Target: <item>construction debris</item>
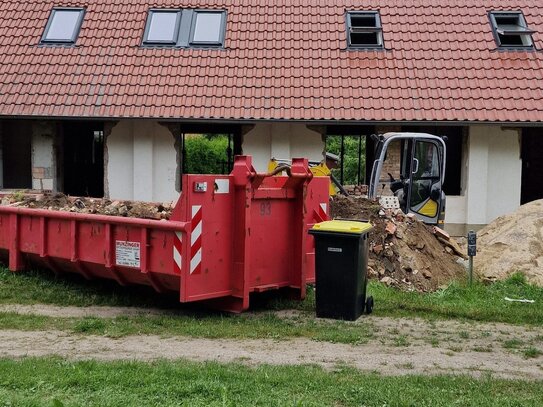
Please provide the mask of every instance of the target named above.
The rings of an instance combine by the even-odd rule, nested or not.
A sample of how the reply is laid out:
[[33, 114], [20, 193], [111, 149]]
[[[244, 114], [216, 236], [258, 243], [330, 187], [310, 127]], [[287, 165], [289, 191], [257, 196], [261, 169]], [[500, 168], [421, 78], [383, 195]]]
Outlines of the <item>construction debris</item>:
[[112, 201], [107, 199], [97, 198], [74, 197], [65, 195], [61, 193], [51, 194], [47, 193], [43, 194], [27, 194], [18, 192], [13, 194], [3, 196], [1, 200], [1, 206], [12, 206], [39, 209], [55, 210], [71, 212], [117, 216], [159, 220], [164, 219], [169, 219], [173, 206], [173, 202], [159, 203], [154, 203], [134, 201], [124, 201], [118, 200]]
[[332, 217], [336, 219], [357, 219], [371, 222], [374, 228], [369, 237], [370, 243], [368, 266], [368, 274], [370, 278], [376, 278], [385, 284], [407, 290], [428, 291], [433, 291], [445, 285], [454, 279], [465, 276], [465, 267], [459, 263], [456, 254], [462, 254], [459, 247], [457, 253], [453, 247], [458, 247], [452, 238], [447, 241], [444, 236], [449, 236], [439, 229], [440, 240], [434, 234], [432, 229], [419, 221], [411, 214], [406, 215], [399, 209], [384, 209], [378, 202], [357, 196], [346, 197], [337, 195], [333, 200], [331, 204]]

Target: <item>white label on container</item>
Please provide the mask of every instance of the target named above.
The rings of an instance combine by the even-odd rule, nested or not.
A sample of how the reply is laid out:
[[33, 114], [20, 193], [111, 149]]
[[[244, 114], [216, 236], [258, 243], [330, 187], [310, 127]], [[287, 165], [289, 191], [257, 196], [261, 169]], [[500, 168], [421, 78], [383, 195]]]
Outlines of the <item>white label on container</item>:
[[331, 252], [341, 253], [342, 252], [342, 248], [330, 247], [328, 247], [328, 251]]
[[121, 266], [126, 266], [130, 267], [139, 268], [140, 266], [140, 242], [116, 241], [116, 265]]
[[230, 180], [228, 179], [215, 179], [215, 193], [220, 194], [225, 194], [229, 193], [229, 188]]

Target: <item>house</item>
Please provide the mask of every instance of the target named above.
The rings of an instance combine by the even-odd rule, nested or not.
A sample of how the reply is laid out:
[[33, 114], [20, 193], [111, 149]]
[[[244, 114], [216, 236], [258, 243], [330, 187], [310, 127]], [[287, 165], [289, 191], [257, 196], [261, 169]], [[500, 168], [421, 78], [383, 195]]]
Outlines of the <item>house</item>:
[[[159, 201], [177, 198], [183, 158], [183, 133], [229, 133], [235, 153], [253, 154], [256, 169], [265, 170], [269, 158], [303, 156], [317, 161], [322, 158], [325, 136], [335, 134], [366, 136], [391, 130], [425, 131], [447, 137], [447, 224], [463, 226], [484, 224], [530, 200], [542, 198], [543, 143], [543, 6], [533, 1], [500, 0], [444, 1], [407, 0], [399, 7], [397, 2], [298, 0], [255, 1], [243, 0], [39, 0], [3, 0], [0, 4], [0, 130], [2, 157], [0, 180], [2, 188], [31, 188], [114, 198]], [[368, 160], [371, 164], [371, 140], [367, 138]]]

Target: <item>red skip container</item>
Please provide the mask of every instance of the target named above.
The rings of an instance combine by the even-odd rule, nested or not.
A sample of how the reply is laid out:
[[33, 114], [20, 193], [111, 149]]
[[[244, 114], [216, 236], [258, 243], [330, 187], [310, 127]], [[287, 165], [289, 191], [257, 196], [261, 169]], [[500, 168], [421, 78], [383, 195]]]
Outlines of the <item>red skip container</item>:
[[183, 175], [184, 187], [169, 221], [163, 221], [12, 207], [0, 207], [0, 251], [12, 271], [23, 270], [27, 265], [48, 268], [57, 273], [69, 272], [81, 274], [86, 278], [114, 278], [120, 285], [137, 284], [151, 285], [157, 292], [177, 291], [181, 302], [205, 301], [209, 306], [238, 313], [249, 308], [249, 294], [286, 287], [293, 289], [297, 298], [304, 299], [306, 284], [315, 281], [315, 265], [314, 242], [308, 231], [314, 224], [328, 219], [328, 177], [313, 177], [306, 159], [293, 159], [289, 176], [272, 176], [256, 173], [250, 156], [237, 156], [231, 175]]

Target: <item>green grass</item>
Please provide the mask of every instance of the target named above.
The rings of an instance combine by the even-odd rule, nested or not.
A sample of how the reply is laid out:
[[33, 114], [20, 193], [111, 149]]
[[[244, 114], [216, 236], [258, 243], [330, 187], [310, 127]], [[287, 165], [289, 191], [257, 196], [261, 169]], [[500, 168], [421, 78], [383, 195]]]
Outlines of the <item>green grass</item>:
[[387, 377], [363, 373], [351, 368], [342, 366], [331, 372], [312, 366], [261, 366], [253, 368], [237, 364], [199, 363], [185, 361], [144, 363], [140, 362], [69, 362], [56, 358], [32, 358], [15, 361], [0, 359], [0, 406], [121, 406], [252, 406], [256, 405], [275, 406], [517, 406], [539, 406], [543, 396], [542, 382], [500, 380], [487, 376], [477, 379], [465, 376], [416, 376]]
[[[151, 333], [167, 335], [182, 335], [213, 338], [267, 338], [280, 339], [303, 337], [324, 341], [346, 343], [363, 343], [374, 337], [373, 325], [362, 318], [362, 323], [355, 324], [339, 321], [324, 321], [314, 318], [315, 297], [312, 288], [308, 289], [308, 298], [302, 302], [288, 300], [266, 295], [252, 298], [253, 312], [248, 314], [234, 315], [210, 311], [197, 304], [179, 304], [177, 295], [158, 294], [148, 287], [121, 287], [110, 281], [85, 281], [78, 276], [70, 275], [57, 279], [51, 273], [38, 271], [18, 273], [11, 273], [5, 269], [0, 269], [0, 304], [33, 304], [40, 303], [82, 307], [92, 305], [155, 307], [176, 311], [158, 315], [147, 315], [111, 318], [51, 318], [19, 315], [11, 313], [0, 313], [0, 329], [62, 329], [80, 333], [102, 334], [116, 337], [130, 334]], [[524, 279], [517, 275], [505, 281], [488, 286], [477, 284], [470, 287], [460, 283], [453, 283], [446, 289], [433, 293], [402, 292], [371, 281], [367, 292], [374, 296], [376, 304], [373, 312], [378, 316], [403, 317], [420, 317], [432, 320], [443, 319], [459, 319], [471, 321], [497, 322], [541, 326], [543, 322], [543, 289], [527, 284]], [[295, 308], [301, 315], [293, 318], [281, 318], [272, 311]], [[504, 300], [504, 296], [536, 299], [535, 304], [513, 303]], [[409, 346], [401, 338], [396, 341], [398, 346]], [[460, 337], [468, 337], [468, 333], [462, 330]]]
[[508, 349], [518, 349], [523, 343], [524, 342], [520, 340], [515, 338], [516, 339], [505, 340], [503, 344], [503, 348]]
[[533, 347], [529, 347], [523, 351], [525, 358], [536, 358], [543, 354], [539, 349]]
[[0, 329], [35, 330], [59, 330], [68, 331], [73, 333], [102, 335], [110, 337], [122, 337], [127, 335], [152, 334], [167, 336], [184, 336], [205, 338], [258, 339], [268, 339], [281, 340], [300, 337], [335, 343], [363, 344], [375, 336], [371, 324], [350, 324], [339, 321], [332, 323], [316, 321], [310, 317], [301, 322], [282, 319], [270, 313], [263, 313], [257, 316], [233, 315], [211, 315], [200, 317], [180, 314], [171, 316], [137, 316], [109, 318], [86, 317], [82, 318], [56, 318], [32, 315], [22, 315], [6, 312], [0, 314]]
[[[417, 316], [426, 318], [447, 319], [459, 319], [486, 322], [501, 322], [522, 325], [532, 325], [539, 326], [543, 325], [543, 288], [528, 284], [522, 274], [516, 274], [506, 280], [489, 285], [475, 283], [470, 287], [464, 283], [454, 282], [444, 289], [433, 293], [402, 292], [376, 283], [370, 284], [369, 291], [375, 298], [374, 314], [384, 316], [409, 317]], [[536, 303], [518, 303], [505, 301], [504, 297], [535, 299]]]

